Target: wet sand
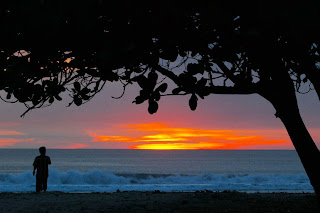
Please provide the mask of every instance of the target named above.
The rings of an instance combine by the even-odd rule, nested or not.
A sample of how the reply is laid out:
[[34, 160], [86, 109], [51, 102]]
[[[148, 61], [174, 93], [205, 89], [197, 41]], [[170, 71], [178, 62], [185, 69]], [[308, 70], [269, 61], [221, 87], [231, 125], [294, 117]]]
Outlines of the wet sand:
[[213, 192], [209, 191], [195, 192], [162, 192], [157, 191], [153, 192], [125, 192], [103, 193], [69, 193], [57, 192], [35, 193], [0, 193], [0, 213], [9, 212], [64, 212], [247, 212], [302, 212], [306, 213], [311, 212], [320, 212], [314, 193], [252, 193], [230, 192]]

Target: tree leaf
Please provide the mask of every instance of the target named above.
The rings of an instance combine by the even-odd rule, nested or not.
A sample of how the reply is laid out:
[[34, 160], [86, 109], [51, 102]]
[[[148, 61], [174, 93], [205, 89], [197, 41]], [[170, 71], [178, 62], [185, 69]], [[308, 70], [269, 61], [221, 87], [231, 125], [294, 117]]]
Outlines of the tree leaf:
[[193, 93], [189, 101], [189, 106], [192, 111], [196, 110], [197, 106], [197, 102], [198, 100], [197, 96]]
[[148, 82], [147, 80], [148, 88], [152, 90], [153, 90], [157, 82], [158, 76], [159, 75], [155, 72], [150, 72], [148, 75]]
[[153, 99], [154, 97], [155, 101], [159, 101], [160, 99], [160, 95], [159, 91], [155, 91], [153, 94]]
[[204, 87], [206, 85], [207, 81], [207, 79], [203, 78], [202, 78], [197, 82], [197, 86], [200, 87]]
[[168, 84], [166, 83], [164, 83], [160, 85], [156, 90], [162, 92], [162, 93], [165, 92], [168, 86]]
[[114, 71], [109, 70], [111, 71], [107, 70], [103, 70], [101, 75], [101, 79], [107, 81], [114, 82], [112, 81], [117, 81], [119, 78], [118, 74], [113, 72]]
[[59, 101], [63, 100], [62, 99], [59, 95], [55, 95], [55, 98]]
[[102, 81], [98, 80], [100, 81], [97, 81], [95, 87], [94, 86], [94, 91], [97, 91], [99, 89], [100, 83]]
[[90, 92], [92, 91], [90, 89], [86, 87], [87, 88], [83, 88], [80, 93], [82, 94], [80, 95], [84, 95], [89, 93]]
[[36, 99], [32, 99], [32, 103], [34, 106], [38, 104], [40, 102]]
[[146, 99], [143, 97], [139, 95], [139, 97], [138, 95], [135, 99], [135, 101], [133, 101], [133, 103], [138, 104], [139, 104], [143, 103]]
[[89, 100], [90, 96], [83, 94], [81, 96], [83, 100]]
[[60, 91], [62, 92], [66, 91], [65, 87], [61, 86], [60, 87]]
[[7, 93], [6, 99], [11, 99], [11, 93]]
[[79, 82], [74, 82], [74, 86], [75, 90], [79, 92], [81, 90], [81, 86]]
[[80, 106], [82, 103], [82, 99], [77, 97], [74, 98], [74, 103], [78, 106]]
[[198, 52], [196, 51], [192, 51], [191, 54], [192, 57], [195, 57], [196, 56]]
[[145, 88], [147, 84], [147, 80], [148, 82], [147, 78], [143, 75], [140, 75], [140, 76], [136, 78], [137, 82], [141, 88]]
[[151, 98], [149, 99], [149, 103], [148, 112], [151, 114], [153, 114], [157, 112], [158, 108], [158, 103]]
[[159, 56], [164, 59], [169, 60], [172, 62], [173, 62], [177, 59], [178, 55], [178, 51], [177, 50], [174, 46], [172, 46], [164, 48], [162, 54]]
[[176, 88], [172, 90], [172, 94], [176, 94], [175, 95], [179, 94], [180, 91], [181, 93], [181, 88], [179, 87], [177, 88]]
[[52, 84], [58, 85], [58, 78], [54, 78], [52, 82], [54, 83]]
[[49, 103], [52, 104], [54, 101], [54, 97], [50, 97], [49, 99]]
[[308, 80], [307, 78], [303, 78], [302, 80], [305, 84]]
[[187, 65], [187, 68], [188, 72], [192, 74], [192, 75], [200, 73], [203, 73], [204, 70], [200, 68], [202, 67], [198, 64], [192, 63], [191, 63]]

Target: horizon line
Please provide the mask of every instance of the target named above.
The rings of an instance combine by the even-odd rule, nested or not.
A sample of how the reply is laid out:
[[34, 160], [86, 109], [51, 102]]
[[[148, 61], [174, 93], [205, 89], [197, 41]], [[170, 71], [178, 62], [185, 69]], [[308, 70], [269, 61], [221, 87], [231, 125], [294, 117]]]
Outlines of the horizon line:
[[[71, 149], [57, 148], [45, 148], [48, 150], [138, 150], [161, 151], [199, 151], [203, 150], [212, 151], [297, 151], [294, 149], [116, 149], [98, 148], [86, 148]], [[0, 150], [36, 150], [40, 148], [38, 148], [0, 148]]]

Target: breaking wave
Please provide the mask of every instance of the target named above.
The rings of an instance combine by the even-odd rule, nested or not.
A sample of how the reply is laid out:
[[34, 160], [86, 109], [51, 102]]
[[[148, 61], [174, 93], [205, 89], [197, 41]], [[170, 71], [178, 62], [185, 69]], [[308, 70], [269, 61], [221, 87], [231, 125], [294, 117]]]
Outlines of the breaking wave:
[[[79, 192], [113, 192], [118, 189], [121, 191], [152, 191], [156, 190], [165, 191], [189, 191], [204, 190], [221, 191], [226, 190], [249, 191], [266, 191], [270, 192], [293, 191], [297, 192], [302, 191], [311, 191], [312, 187], [306, 175], [302, 174], [295, 175], [291, 174], [248, 174], [244, 175], [236, 174], [232, 175], [224, 174], [188, 175], [170, 174], [165, 175], [151, 174], [116, 174], [106, 171], [95, 170], [88, 172], [71, 171], [61, 172], [55, 169], [50, 169], [50, 175], [48, 181], [48, 191]], [[18, 174], [0, 174], [0, 192], [22, 192], [35, 190], [35, 178], [30, 171]]]

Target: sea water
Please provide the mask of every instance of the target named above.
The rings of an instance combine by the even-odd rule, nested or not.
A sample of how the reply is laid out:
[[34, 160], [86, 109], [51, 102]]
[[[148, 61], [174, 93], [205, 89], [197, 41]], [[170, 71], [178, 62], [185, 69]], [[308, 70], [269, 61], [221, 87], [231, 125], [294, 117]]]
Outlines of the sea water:
[[[51, 159], [52, 163], [49, 167], [48, 191], [81, 192], [113, 192], [117, 190], [124, 191], [152, 191], [156, 190], [165, 191], [185, 191], [208, 190], [216, 191], [233, 190], [251, 192], [255, 191], [268, 192], [311, 192], [312, 188], [296, 152], [292, 150], [162, 150], [112, 150], [84, 149], [78, 150], [48, 149], [47, 154]], [[0, 192], [26, 192], [35, 190], [35, 178], [32, 174], [32, 164], [35, 157], [39, 155], [38, 150], [26, 149], [0, 149]]]

